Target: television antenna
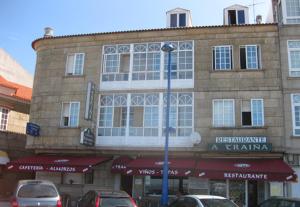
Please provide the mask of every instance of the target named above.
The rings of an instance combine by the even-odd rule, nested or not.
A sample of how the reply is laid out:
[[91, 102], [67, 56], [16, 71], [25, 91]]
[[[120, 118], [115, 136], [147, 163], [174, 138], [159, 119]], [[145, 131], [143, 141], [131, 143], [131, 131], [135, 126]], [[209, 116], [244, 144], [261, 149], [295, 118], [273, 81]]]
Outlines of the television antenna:
[[253, 23], [257, 22], [256, 21], [255, 10], [255, 6], [260, 4], [264, 4], [266, 2], [255, 2], [255, 0], [253, 0], [252, 4], [251, 4], [247, 6], [252, 7], [253, 15], [253, 21], [254, 19]]

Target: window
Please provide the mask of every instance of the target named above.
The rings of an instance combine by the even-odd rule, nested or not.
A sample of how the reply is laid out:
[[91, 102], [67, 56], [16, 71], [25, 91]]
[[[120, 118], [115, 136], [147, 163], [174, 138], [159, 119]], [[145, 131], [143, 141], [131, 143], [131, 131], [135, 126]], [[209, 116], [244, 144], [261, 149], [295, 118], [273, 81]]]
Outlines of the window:
[[232, 127], [235, 125], [234, 110], [234, 100], [230, 99], [221, 99], [219, 100], [213, 100], [213, 126], [216, 127]]
[[8, 117], [9, 110], [5, 108], [0, 107], [0, 118], [1, 116], [0, 130], [5, 130], [7, 129]]
[[263, 126], [264, 124], [264, 112], [263, 108], [264, 108], [262, 99], [251, 99], [251, 101], [243, 101], [242, 104], [242, 126]]
[[160, 78], [160, 52], [161, 44], [159, 43], [150, 43], [148, 44], [135, 44], [134, 46], [133, 63], [133, 67], [132, 80], [159, 80]]
[[126, 123], [127, 115], [127, 98], [126, 94], [116, 94], [114, 95], [102, 95], [100, 99], [100, 108], [99, 123], [98, 136], [125, 136]]
[[186, 25], [186, 13], [178, 13], [176, 14], [171, 14], [170, 17], [170, 27], [185, 27]]
[[130, 113], [129, 130], [129, 135], [132, 136], [158, 136], [159, 114], [159, 95], [157, 94], [132, 94], [131, 97]]
[[288, 50], [289, 68], [289, 72], [290, 76], [296, 77], [300, 77], [300, 40], [294, 40], [292, 41], [288, 41]]
[[216, 70], [231, 70], [232, 68], [232, 46], [216, 46], [214, 47], [213, 48], [213, 69]]
[[80, 103], [78, 102], [70, 102], [68, 103], [63, 103], [62, 106], [62, 113], [61, 126], [66, 127], [77, 127], [79, 123], [79, 115]]
[[83, 53], [75, 53], [73, 54], [69, 54], [67, 57], [66, 75], [81, 75], [83, 74], [84, 58], [85, 54]]
[[103, 68], [102, 81], [127, 81], [128, 79], [129, 70], [130, 66], [130, 45], [113, 45], [109, 46], [104, 46], [103, 64]]
[[300, 1], [298, 0], [286, 0], [286, 11], [287, 19], [287, 23], [300, 23]]
[[300, 94], [293, 94], [291, 95], [292, 101], [292, 109], [293, 125], [293, 135], [296, 136], [300, 136]]
[[[169, 125], [171, 128], [170, 132], [170, 136], [188, 136], [192, 133], [193, 125], [193, 97], [192, 93], [172, 93], [170, 97], [170, 108], [169, 117], [170, 117], [169, 121]], [[166, 118], [165, 120], [166, 114], [167, 96], [168, 95], [164, 94], [164, 100], [163, 127], [163, 131], [165, 134], [166, 122]]]
[[[192, 79], [193, 77], [193, 42], [191, 41], [184, 41], [182, 42], [171, 42], [175, 49], [171, 54], [171, 79]], [[167, 75], [168, 65], [168, 53], [165, 53], [164, 60], [164, 79], [167, 79], [168, 73]]]
[[228, 23], [231, 24], [245, 24], [245, 14], [244, 10], [228, 10]]
[[240, 65], [241, 69], [259, 69], [260, 67], [260, 55], [259, 46], [257, 45], [246, 45], [244, 46], [240, 46]]

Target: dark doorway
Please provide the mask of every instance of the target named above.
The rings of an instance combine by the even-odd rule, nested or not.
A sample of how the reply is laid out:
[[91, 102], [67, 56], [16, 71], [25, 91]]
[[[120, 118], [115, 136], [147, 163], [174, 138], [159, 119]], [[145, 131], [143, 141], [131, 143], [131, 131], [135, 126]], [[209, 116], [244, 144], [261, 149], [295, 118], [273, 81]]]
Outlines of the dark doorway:
[[132, 196], [132, 188], [133, 180], [133, 176], [131, 176], [121, 175], [121, 190], [125, 191], [126, 192], [130, 195]]
[[256, 206], [258, 205], [257, 201], [258, 202], [257, 196], [258, 194], [257, 181], [249, 181], [248, 184], [248, 206]]
[[236, 17], [236, 10], [229, 10], [228, 13], [228, 20], [229, 24], [237, 24]]

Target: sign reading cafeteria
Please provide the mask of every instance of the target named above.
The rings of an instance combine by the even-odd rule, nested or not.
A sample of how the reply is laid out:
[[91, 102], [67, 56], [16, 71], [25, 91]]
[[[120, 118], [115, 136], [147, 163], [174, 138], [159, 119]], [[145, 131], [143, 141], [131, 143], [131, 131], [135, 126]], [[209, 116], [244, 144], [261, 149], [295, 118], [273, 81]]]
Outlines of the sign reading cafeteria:
[[[10, 165], [7, 167], [9, 171], [10, 170], [27, 171], [40, 171], [57, 172], [67, 172], [71, 173], [78, 172], [85, 172], [90, 171], [90, 169], [86, 167], [74, 166], [56, 166], [38, 165], [25, 165], [21, 164], [19, 165]], [[13, 169], [14, 168], [16, 169]]]
[[208, 144], [208, 150], [213, 151], [220, 151], [241, 152], [268, 152], [272, 150], [272, 145], [271, 143], [267, 143], [267, 141], [266, 137], [216, 137], [216, 141], [217, 142]]

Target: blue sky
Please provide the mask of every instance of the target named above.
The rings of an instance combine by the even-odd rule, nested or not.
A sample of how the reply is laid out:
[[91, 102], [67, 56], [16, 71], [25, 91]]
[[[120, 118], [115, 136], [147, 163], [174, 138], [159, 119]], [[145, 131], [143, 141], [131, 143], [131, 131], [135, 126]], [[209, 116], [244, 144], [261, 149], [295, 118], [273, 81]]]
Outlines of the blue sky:
[[[37, 0], [0, 0], [0, 47], [5, 50], [30, 73], [33, 75], [35, 67], [35, 53], [31, 46], [31, 42], [35, 39], [43, 36], [43, 32], [44, 27], [49, 26], [53, 28], [55, 35], [62, 35], [86, 33], [127, 30], [150, 28], [160, 28], [166, 26], [166, 21], [165, 12], [174, 8], [179, 7], [191, 10], [192, 14], [192, 22], [194, 26], [211, 25], [221, 25], [223, 21], [223, 8], [227, 7], [233, 4], [240, 4], [248, 6], [253, 3], [253, 0], [45, 0], [41, 1]], [[263, 20], [267, 17], [270, 0], [254, 0], [256, 4], [254, 13], [263, 15]], [[252, 7], [250, 7], [250, 23], [253, 22], [252, 12]]]

